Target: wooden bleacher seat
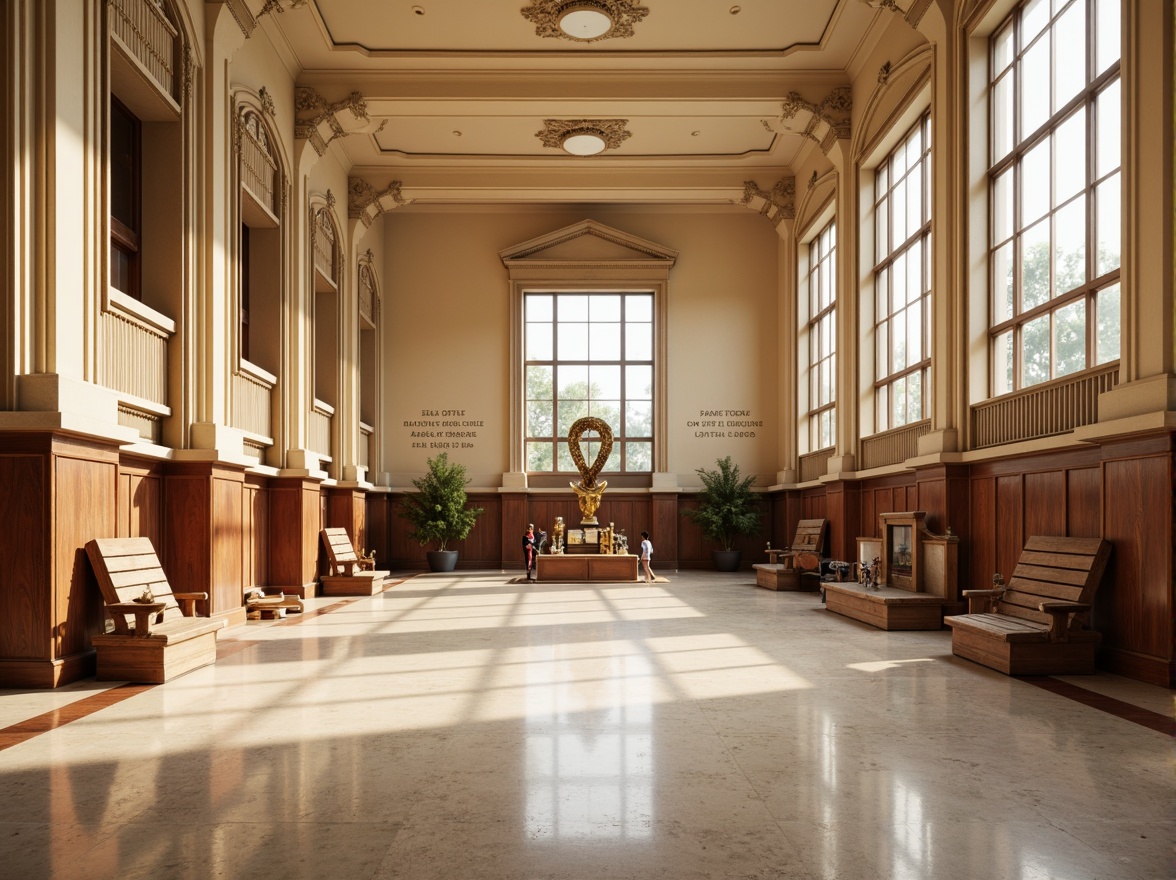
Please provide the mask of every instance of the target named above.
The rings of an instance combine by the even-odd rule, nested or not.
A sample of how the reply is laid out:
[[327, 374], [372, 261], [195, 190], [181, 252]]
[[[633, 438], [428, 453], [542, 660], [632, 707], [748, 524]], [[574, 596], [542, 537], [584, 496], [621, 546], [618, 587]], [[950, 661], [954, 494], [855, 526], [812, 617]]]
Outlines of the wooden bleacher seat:
[[757, 573], [757, 585], [771, 590], [798, 590], [810, 586], [814, 590], [818, 588], [819, 580], [820, 553], [824, 545], [827, 526], [827, 519], [808, 519], [799, 521], [795, 537], [790, 548], [769, 552], [770, 563], [759, 563], [752, 566]]
[[365, 568], [365, 559], [357, 554], [345, 528], [326, 528], [321, 531], [321, 538], [328, 557], [331, 573], [320, 578], [324, 595], [332, 596], [365, 595], [375, 595], [383, 589], [384, 579], [390, 576], [390, 572]]
[[[87, 543], [86, 551], [100, 587], [107, 613], [113, 622], [114, 632], [94, 636], [92, 641], [97, 653], [97, 679], [126, 681], [161, 683], [216, 660], [216, 635], [226, 622], [196, 616], [195, 602], [208, 599], [207, 593], [174, 593], [149, 538], [95, 539]], [[148, 589], [152, 596], [151, 602], [137, 602]]]
[[1095, 657], [1101, 634], [1082, 628], [1111, 553], [1110, 542], [1095, 538], [1030, 537], [1007, 587], [962, 592], [969, 604], [969, 614], [945, 617], [944, 622], [952, 628], [952, 652], [1010, 675], [1094, 674]]

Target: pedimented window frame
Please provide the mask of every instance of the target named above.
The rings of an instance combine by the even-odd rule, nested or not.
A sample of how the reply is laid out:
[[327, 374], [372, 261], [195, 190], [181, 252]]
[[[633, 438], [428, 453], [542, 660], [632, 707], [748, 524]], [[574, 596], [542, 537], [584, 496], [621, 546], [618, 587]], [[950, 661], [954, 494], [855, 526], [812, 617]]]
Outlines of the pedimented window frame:
[[504, 486], [526, 488], [525, 433], [524, 296], [527, 292], [598, 291], [652, 291], [654, 298], [654, 418], [653, 475], [612, 475], [609, 480], [621, 488], [643, 488], [656, 482], [657, 474], [667, 471], [668, 442], [667, 433], [668, 368], [667, 315], [670, 272], [679, 256], [677, 251], [593, 220], [585, 220], [499, 251], [499, 255], [510, 276], [510, 473], [504, 476]]

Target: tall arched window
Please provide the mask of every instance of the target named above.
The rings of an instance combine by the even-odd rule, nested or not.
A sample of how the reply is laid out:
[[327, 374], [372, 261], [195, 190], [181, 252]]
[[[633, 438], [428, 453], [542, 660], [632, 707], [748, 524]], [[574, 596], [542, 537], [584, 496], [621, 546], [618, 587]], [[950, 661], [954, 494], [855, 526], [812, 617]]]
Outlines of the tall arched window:
[[1052, 0], [1024, 0], [997, 29], [989, 43], [989, 189], [991, 212], [989, 239], [991, 391], [998, 395], [1118, 360], [1120, 324], [1121, 177], [1120, 0]]

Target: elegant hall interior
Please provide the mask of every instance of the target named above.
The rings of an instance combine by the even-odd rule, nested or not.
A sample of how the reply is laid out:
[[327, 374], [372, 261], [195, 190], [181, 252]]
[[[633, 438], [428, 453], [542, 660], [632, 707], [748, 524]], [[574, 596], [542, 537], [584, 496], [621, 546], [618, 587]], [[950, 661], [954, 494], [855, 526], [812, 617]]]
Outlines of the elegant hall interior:
[[[0, 0], [0, 208], [0, 878], [905, 878], [1152, 880], [1176, 876], [1173, 688], [1176, 684], [1176, 8], [1162, 0]], [[439, 462], [458, 466], [474, 526], [438, 543], [412, 517]], [[709, 528], [712, 480], [730, 463], [747, 479], [751, 515], [737, 530]], [[550, 539], [531, 580], [524, 537], [532, 526]], [[652, 583], [637, 573], [642, 532], [652, 541]]]

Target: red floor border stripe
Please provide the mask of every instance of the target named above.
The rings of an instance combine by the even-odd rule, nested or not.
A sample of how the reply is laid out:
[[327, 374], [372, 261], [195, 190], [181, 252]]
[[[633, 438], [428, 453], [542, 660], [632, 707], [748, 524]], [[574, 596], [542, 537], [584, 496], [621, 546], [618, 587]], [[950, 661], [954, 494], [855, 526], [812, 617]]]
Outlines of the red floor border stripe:
[[1103, 711], [1123, 719], [1171, 736], [1176, 736], [1176, 722], [1173, 718], [1081, 687], [1077, 685], [1047, 676], [1018, 676], [1020, 680], [1060, 696], [1073, 700], [1089, 707]]

